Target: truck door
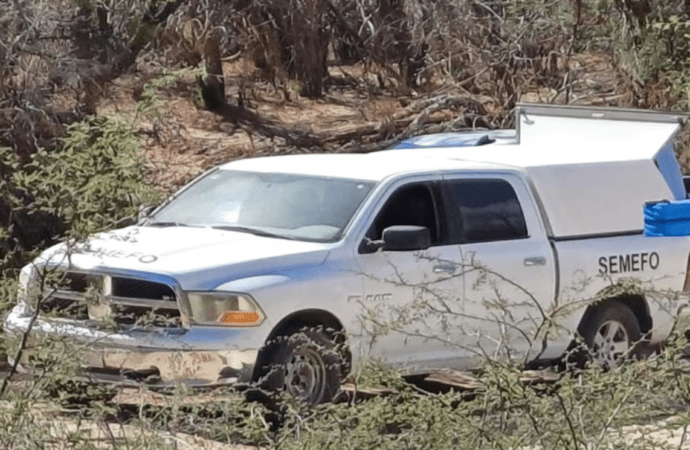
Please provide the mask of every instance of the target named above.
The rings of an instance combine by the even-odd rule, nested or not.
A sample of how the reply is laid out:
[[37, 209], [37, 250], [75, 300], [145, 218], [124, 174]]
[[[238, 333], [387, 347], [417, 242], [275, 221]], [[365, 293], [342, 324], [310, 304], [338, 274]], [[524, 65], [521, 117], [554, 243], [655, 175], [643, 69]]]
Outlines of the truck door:
[[555, 298], [555, 279], [554, 256], [532, 196], [521, 179], [513, 175], [477, 176], [459, 175], [445, 177], [441, 187], [449, 213], [451, 242], [458, 243], [461, 251], [464, 277], [464, 297], [459, 311], [466, 318], [457, 340], [478, 351], [477, 357], [499, 358], [504, 357], [535, 358], [541, 349], [546, 315]]
[[[367, 347], [362, 349], [363, 354], [382, 359], [394, 365], [414, 365], [419, 372], [429, 368], [448, 365], [462, 353], [451, 337], [452, 322], [459, 318], [437, 313], [448, 309], [447, 304], [460, 301], [462, 296], [462, 278], [460, 274], [460, 253], [457, 245], [448, 245], [446, 220], [439, 205], [440, 194], [437, 181], [399, 181], [382, 198], [362, 240], [356, 256], [363, 282], [363, 293], [359, 304], [361, 334], [358, 341]], [[430, 249], [421, 251], [383, 251], [367, 245], [368, 240], [381, 240], [383, 229], [396, 225], [415, 225], [429, 227], [432, 241]]]

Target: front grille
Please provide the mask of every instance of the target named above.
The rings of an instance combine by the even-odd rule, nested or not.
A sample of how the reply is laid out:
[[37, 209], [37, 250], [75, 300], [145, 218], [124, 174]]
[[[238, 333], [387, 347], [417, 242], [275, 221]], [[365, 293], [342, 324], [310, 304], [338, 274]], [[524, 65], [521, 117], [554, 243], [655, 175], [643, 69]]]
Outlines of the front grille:
[[103, 292], [103, 276], [101, 275], [76, 272], [59, 272], [55, 271], [48, 274], [45, 281], [48, 286], [57, 293], [63, 296], [80, 295], [88, 297], [98, 295]]
[[137, 326], [147, 326], [164, 327], [179, 326], [179, 310], [175, 309], [154, 309], [145, 307], [122, 305], [112, 305], [112, 311], [117, 320], [118, 325]]
[[55, 284], [58, 289], [76, 292], [85, 292], [90, 285], [95, 289], [102, 287], [102, 277], [98, 275], [92, 275], [84, 273], [74, 272], [67, 272], [60, 274], [57, 273], [53, 276], [57, 277]]
[[58, 317], [70, 318], [76, 320], [89, 320], [88, 307], [86, 302], [63, 298], [54, 293], [43, 300], [39, 308], [40, 312], [44, 314], [51, 314]]
[[156, 300], [164, 300], [175, 301], [175, 294], [173, 289], [168, 285], [156, 282], [146, 280], [118, 277], [112, 277], [112, 295], [119, 297], [134, 298]]
[[39, 308], [41, 313], [60, 318], [75, 320], [89, 320], [102, 319], [103, 323], [113, 323], [120, 327], [145, 326], [168, 327], [180, 325], [180, 314], [177, 304], [175, 290], [165, 283], [141, 279], [70, 271], [51, 275], [47, 281], [49, 287], [44, 290], [44, 299]]

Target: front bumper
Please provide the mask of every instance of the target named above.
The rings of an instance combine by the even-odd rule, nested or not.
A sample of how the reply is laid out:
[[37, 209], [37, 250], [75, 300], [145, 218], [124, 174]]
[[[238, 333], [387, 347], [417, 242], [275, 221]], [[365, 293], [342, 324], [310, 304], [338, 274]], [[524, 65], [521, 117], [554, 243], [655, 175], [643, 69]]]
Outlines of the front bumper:
[[[115, 332], [98, 330], [83, 322], [56, 319], [46, 320], [40, 318], [33, 324], [32, 333], [72, 339], [83, 348], [83, 359], [86, 363], [90, 378], [95, 381], [128, 382], [147, 380], [155, 384], [169, 385], [180, 383], [199, 386], [242, 383], [251, 381], [258, 353], [268, 334], [268, 323], [258, 327], [236, 328], [194, 326], [189, 329], [164, 329], [119, 331]], [[4, 322], [4, 331], [16, 334], [26, 333], [32, 318], [20, 304], [8, 314]]]

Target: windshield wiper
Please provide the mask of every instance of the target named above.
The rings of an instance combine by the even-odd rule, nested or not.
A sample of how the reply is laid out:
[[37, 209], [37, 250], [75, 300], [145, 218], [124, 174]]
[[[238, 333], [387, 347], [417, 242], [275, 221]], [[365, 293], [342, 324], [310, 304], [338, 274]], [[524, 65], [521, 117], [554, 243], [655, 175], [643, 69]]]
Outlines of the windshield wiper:
[[183, 223], [171, 221], [167, 222], [153, 222], [148, 224], [148, 226], [163, 227], [183, 227], [190, 226]]
[[292, 240], [296, 239], [291, 237], [269, 232], [254, 228], [241, 226], [223, 225], [217, 225], [210, 228], [228, 231], [232, 231], [245, 232], [253, 234], [257, 236], [278, 238]]

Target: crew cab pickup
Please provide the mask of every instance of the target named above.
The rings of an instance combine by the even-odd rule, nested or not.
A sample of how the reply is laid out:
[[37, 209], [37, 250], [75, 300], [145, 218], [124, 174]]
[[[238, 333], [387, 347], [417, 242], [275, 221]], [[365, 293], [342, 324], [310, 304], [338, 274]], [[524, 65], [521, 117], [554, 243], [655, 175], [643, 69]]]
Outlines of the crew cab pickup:
[[[367, 154], [292, 155], [239, 160], [217, 167], [190, 183], [136, 226], [101, 233], [78, 245], [61, 244], [50, 249], [20, 272], [20, 302], [5, 319], [6, 332], [69, 336], [88, 347], [86, 359], [94, 378], [115, 380], [144, 375], [158, 383], [218, 384], [257, 381], [315, 403], [331, 399], [346, 371], [363, 358], [379, 358], [412, 374], [440, 368], [473, 368], [485, 358], [519, 358], [526, 363], [560, 358], [580, 334], [599, 362], [612, 367], [637, 349], [638, 340], [653, 345], [668, 338], [680, 309], [685, 306], [690, 237], [648, 237], [643, 234], [643, 207], [646, 202], [687, 198], [672, 142], [684, 119], [678, 115], [636, 110], [519, 105], [515, 130], [479, 131], [439, 134], [407, 139], [391, 150]], [[37, 295], [30, 295], [48, 271], [60, 274]]]

